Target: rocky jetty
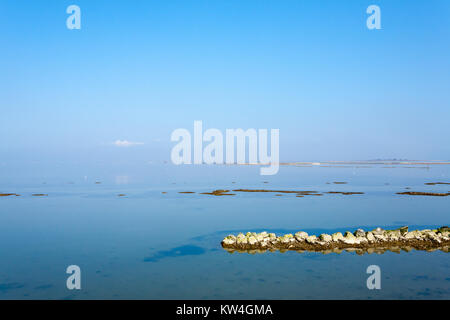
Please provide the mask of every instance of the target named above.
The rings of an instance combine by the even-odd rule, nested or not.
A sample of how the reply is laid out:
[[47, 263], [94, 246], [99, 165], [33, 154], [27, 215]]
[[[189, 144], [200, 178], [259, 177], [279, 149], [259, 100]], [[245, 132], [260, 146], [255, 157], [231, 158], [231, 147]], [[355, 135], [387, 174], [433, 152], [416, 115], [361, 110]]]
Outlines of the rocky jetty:
[[435, 229], [415, 230], [409, 231], [407, 226], [392, 230], [385, 230], [378, 228], [367, 232], [361, 229], [357, 229], [354, 233], [348, 231], [344, 233], [339, 232], [331, 234], [310, 235], [304, 231], [300, 231], [294, 234], [286, 234], [281, 236], [277, 236], [273, 233], [264, 232], [258, 233], [253, 232], [241, 233], [237, 235], [229, 235], [222, 240], [222, 247], [230, 251], [256, 251], [277, 250], [284, 251], [288, 250], [305, 251], [315, 251], [340, 252], [344, 249], [348, 251], [373, 252], [389, 250], [394, 251], [400, 251], [400, 249], [407, 251], [414, 249], [419, 250], [430, 250], [439, 249], [445, 252], [449, 252], [450, 242], [450, 228], [446, 226]]

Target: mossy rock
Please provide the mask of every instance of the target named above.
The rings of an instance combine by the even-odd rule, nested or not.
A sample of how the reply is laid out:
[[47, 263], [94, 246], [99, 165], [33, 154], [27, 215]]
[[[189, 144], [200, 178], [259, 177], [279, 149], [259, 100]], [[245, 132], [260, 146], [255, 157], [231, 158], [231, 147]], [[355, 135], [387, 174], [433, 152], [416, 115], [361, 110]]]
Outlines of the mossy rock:
[[400, 227], [400, 228], [396, 230], [399, 230], [401, 234], [401, 235], [405, 235], [408, 231], [408, 226], [402, 226], [404, 227]]
[[438, 231], [442, 233], [445, 232], [450, 232], [450, 228], [447, 226], [443, 226], [439, 228], [438, 227]]

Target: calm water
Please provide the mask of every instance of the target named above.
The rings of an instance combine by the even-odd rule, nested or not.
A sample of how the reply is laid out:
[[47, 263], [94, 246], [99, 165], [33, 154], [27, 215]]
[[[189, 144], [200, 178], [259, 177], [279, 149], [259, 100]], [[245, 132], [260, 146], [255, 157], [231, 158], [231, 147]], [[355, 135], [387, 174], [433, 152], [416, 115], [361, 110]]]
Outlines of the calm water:
[[[359, 256], [354, 253], [331, 254], [290, 252], [256, 254], [238, 253], [230, 254], [221, 248], [220, 242], [225, 235], [242, 231], [273, 231], [281, 233], [303, 230], [311, 233], [352, 230], [359, 227], [367, 228], [400, 226], [431, 227], [449, 224], [450, 197], [401, 196], [394, 194], [410, 186], [412, 191], [449, 192], [450, 185], [425, 186], [425, 182], [450, 181], [450, 166], [387, 168], [383, 166], [345, 167], [282, 167], [276, 176], [260, 176], [257, 167], [176, 167], [165, 165], [131, 169], [66, 167], [62, 165], [49, 168], [0, 168], [0, 192], [20, 193], [21, 197], [0, 197], [0, 299], [130, 299], [198, 299], [312, 299], [316, 298], [373, 299], [450, 299], [450, 255], [441, 251], [375, 254]], [[255, 188], [329, 191], [363, 191], [364, 195], [333, 195], [296, 197], [288, 194], [280, 197], [267, 193], [239, 193], [235, 196], [218, 197], [195, 194], [178, 194], [179, 191], [207, 192], [220, 188]], [[66, 288], [66, 267], [72, 264], [79, 265], [82, 272], [82, 291], [71, 291]], [[366, 286], [366, 267], [373, 264], [379, 265], [382, 273], [382, 290], [368, 290]], [[48, 197], [33, 197], [32, 193], [46, 193]], [[334, 185], [332, 181], [347, 181], [345, 185]]]

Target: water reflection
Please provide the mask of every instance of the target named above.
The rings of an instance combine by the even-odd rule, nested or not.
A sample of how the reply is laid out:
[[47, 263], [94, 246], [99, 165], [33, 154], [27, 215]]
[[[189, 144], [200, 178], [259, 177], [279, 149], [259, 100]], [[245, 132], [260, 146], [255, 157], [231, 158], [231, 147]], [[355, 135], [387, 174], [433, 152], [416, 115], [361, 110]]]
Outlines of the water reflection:
[[203, 248], [195, 245], [184, 245], [182, 246], [176, 247], [169, 250], [164, 250], [158, 251], [154, 254], [148, 257], [144, 258], [145, 263], [146, 262], [156, 262], [162, 259], [171, 257], [194, 256], [205, 254], [208, 251]]
[[240, 250], [241, 249], [224, 248], [224, 250], [231, 254], [236, 253], [260, 254], [270, 252], [278, 252], [283, 253], [288, 251], [292, 252], [294, 251], [300, 253], [310, 252], [321, 253], [325, 255], [333, 253], [340, 254], [344, 252], [355, 253], [358, 255], [371, 254], [383, 254], [388, 251], [399, 254], [402, 252], [410, 252], [414, 250], [421, 251], [432, 252], [440, 250], [441, 251], [447, 253], [449, 252], [449, 246], [443, 246], [425, 250], [417, 248], [410, 246], [393, 246], [389, 247], [363, 248], [348, 248], [342, 249], [336, 248], [324, 250], [297, 250], [279, 249], [281, 250], [273, 249], [268, 249], [264, 250], [262, 249]]

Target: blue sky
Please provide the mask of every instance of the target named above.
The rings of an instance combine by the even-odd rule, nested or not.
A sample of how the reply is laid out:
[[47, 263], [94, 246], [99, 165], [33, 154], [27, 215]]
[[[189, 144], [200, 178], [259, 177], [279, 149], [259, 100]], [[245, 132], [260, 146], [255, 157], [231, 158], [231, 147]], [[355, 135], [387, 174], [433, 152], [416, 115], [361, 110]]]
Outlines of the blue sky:
[[[0, 132], [2, 136], [0, 154], [3, 161], [103, 159], [118, 157], [132, 161], [158, 161], [170, 159], [170, 133], [178, 127], [192, 130], [193, 120], [202, 120], [204, 128], [280, 128], [280, 160], [351, 160], [381, 158], [450, 159], [450, 1], [302, 1], [298, 0], [122, 1], [44, 1], [0, 0]], [[373, 3], [381, 7], [381, 30], [367, 30], [365, 9]], [[81, 6], [82, 30], [68, 30], [66, 8], [72, 4]], [[112, 143], [118, 139], [145, 143], [128, 148], [117, 148]]]

